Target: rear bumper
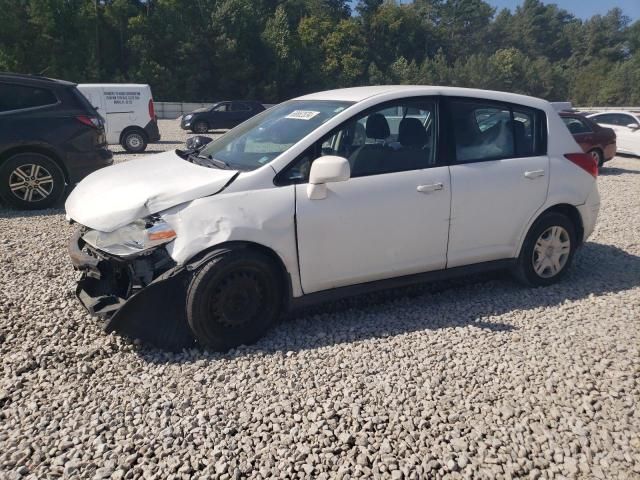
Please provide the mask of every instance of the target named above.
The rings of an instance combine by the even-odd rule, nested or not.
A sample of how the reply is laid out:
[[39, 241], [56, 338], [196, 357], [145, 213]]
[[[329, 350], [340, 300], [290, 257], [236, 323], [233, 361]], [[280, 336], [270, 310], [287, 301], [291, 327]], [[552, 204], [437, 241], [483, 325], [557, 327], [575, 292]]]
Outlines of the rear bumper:
[[600, 207], [600, 197], [596, 182], [594, 182], [594, 186], [585, 203], [577, 207], [582, 219], [584, 232], [583, 237], [583, 242], [586, 242], [593, 232], [594, 231], [598, 216]]
[[66, 164], [69, 175], [69, 184], [74, 185], [81, 181], [83, 178], [97, 170], [113, 164], [113, 153], [105, 146], [90, 152], [74, 153], [68, 154]]
[[164, 250], [158, 249], [151, 254], [127, 260], [112, 257], [87, 247], [81, 239], [82, 232], [80, 228], [69, 241], [68, 248], [71, 261], [75, 269], [82, 272], [76, 288], [76, 297], [90, 314], [101, 318], [105, 321], [104, 328], [106, 332], [116, 332], [133, 338], [137, 338], [165, 349], [176, 350], [192, 344], [193, 338], [186, 319], [186, 290], [190, 275], [184, 267], [177, 267]]
[[161, 137], [156, 119], [152, 119], [144, 128], [144, 130], [150, 143], [160, 141]]

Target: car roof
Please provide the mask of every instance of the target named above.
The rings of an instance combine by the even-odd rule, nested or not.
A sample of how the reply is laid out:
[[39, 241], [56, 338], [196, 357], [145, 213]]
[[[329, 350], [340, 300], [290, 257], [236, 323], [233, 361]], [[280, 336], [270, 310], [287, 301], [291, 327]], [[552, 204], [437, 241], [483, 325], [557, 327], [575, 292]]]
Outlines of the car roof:
[[547, 101], [533, 97], [505, 92], [455, 87], [408, 85], [380, 85], [376, 86], [355, 87], [318, 92], [298, 97], [294, 100], [325, 100], [359, 102], [378, 96], [385, 96], [396, 93], [400, 96], [412, 96], [435, 95], [468, 97], [514, 103], [543, 109], [551, 108]]
[[57, 84], [67, 86], [74, 86], [77, 84], [65, 80], [55, 79], [39, 75], [26, 74], [22, 74], [9, 72], [0, 72], [0, 80], [4, 80], [23, 81], [37, 83]]

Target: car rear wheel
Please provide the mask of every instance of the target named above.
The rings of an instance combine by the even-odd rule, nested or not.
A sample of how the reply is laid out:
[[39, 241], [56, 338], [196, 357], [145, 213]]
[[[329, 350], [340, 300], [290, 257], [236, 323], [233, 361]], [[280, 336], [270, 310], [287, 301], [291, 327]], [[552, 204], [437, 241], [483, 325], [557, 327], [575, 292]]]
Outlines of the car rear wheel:
[[560, 280], [567, 272], [572, 260], [577, 243], [576, 230], [571, 220], [563, 214], [556, 212], [548, 212], [539, 218], [530, 229], [522, 248], [514, 274], [522, 283], [532, 286], [544, 286], [552, 284]]
[[197, 340], [201, 345], [216, 351], [225, 351], [243, 344], [251, 344], [258, 340], [277, 319], [280, 313], [282, 302], [282, 286], [278, 269], [274, 262], [268, 257], [258, 252], [247, 249], [223, 251], [208, 262], [194, 275], [187, 292], [187, 317], [189, 325]]
[[198, 121], [194, 123], [193, 128], [193, 132], [201, 134], [206, 133], [209, 131], [209, 126], [207, 122], [205, 121]]
[[121, 144], [124, 149], [128, 152], [133, 153], [140, 153], [146, 150], [147, 145], [147, 141], [145, 136], [142, 132], [138, 131], [131, 131], [124, 134]]
[[597, 164], [599, 168], [603, 166], [604, 162], [604, 156], [602, 151], [598, 149], [593, 149], [589, 151], [589, 153]]
[[33, 210], [51, 207], [61, 198], [65, 189], [65, 181], [63, 173], [58, 165], [51, 159], [43, 154], [35, 153], [20, 153], [11, 157], [0, 165], [0, 196], [5, 203], [15, 208]]

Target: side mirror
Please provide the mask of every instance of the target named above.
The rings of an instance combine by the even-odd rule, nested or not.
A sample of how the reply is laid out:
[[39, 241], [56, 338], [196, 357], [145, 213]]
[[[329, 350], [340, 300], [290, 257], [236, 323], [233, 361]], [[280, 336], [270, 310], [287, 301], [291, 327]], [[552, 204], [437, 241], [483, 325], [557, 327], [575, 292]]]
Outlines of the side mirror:
[[635, 123], [630, 123], [632, 124], [628, 124], [627, 127], [632, 130], [638, 130], [640, 127], [639, 125]]
[[190, 150], [195, 152], [199, 151], [212, 141], [212, 138], [206, 136], [202, 136], [198, 135], [199, 136], [190, 137], [186, 142], [186, 146], [187, 150]]
[[343, 157], [329, 155], [318, 158], [312, 164], [309, 177], [309, 184], [307, 188], [307, 194], [310, 199], [321, 199], [326, 198], [327, 192], [326, 184], [330, 183], [346, 181], [350, 178], [350, 165], [347, 159]]

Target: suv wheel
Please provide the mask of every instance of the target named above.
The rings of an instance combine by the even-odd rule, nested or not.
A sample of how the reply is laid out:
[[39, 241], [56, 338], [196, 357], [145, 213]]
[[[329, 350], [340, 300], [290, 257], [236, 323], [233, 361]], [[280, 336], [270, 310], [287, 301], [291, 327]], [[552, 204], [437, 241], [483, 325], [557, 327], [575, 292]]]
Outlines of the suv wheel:
[[278, 270], [273, 261], [261, 253], [246, 249], [224, 251], [204, 265], [192, 278], [187, 294], [187, 317], [189, 325], [199, 343], [208, 348], [218, 351], [225, 351], [243, 344], [251, 344], [258, 340], [278, 318], [282, 303], [282, 287]]
[[523, 245], [515, 272], [516, 277], [524, 284], [532, 286], [544, 286], [552, 284], [560, 280], [566, 273], [571, 263], [577, 243], [575, 227], [570, 219], [558, 212], [549, 212], [540, 217], [531, 228]]
[[147, 141], [145, 135], [142, 133], [136, 130], [125, 133], [122, 139], [121, 145], [127, 152], [134, 153], [141, 153], [146, 149], [147, 145]]
[[193, 126], [193, 132], [196, 133], [202, 134], [204, 133], [208, 133], [209, 129], [209, 124], [205, 121], [197, 121]]
[[37, 153], [21, 153], [11, 157], [0, 165], [0, 196], [5, 203], [17, 209], [41, 209], [51, 207], [61, 198], [65, 189], [65, 182], [63, 173], [56, 163], [45, 155]]

